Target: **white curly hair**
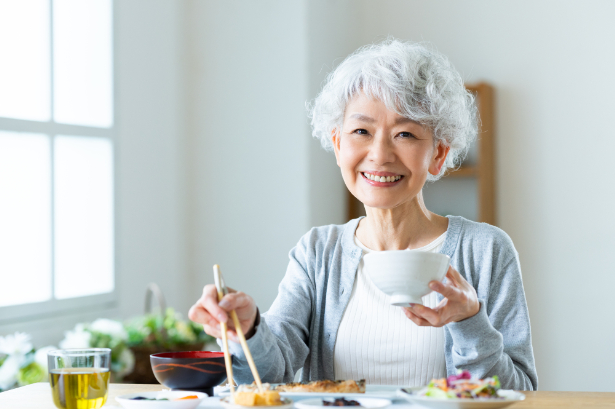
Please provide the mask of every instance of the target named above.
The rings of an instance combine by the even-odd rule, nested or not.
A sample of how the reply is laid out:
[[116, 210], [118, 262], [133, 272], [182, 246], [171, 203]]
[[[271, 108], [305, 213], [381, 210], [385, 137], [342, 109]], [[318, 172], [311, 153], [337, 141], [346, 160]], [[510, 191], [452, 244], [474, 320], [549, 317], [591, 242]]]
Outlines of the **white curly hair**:
[[359, 92], [382, 101], [388, 108], [400, 115], [418, 122], [432, 131], [435, 143], [442, 142], [451, 148], [439, 175], [429, 175], [428, 181], [436, 181], [449, 169], [460, 165], [477, 133], [477, 112], [474, 96], [465, 89], [462, 78], [445, 56], [425, 45], [389, 38], [381, 43], [364, 46], [349, 56], [327, 77], [323, 89], [314, 101], [308, 105], [309, 114], [313, 130], [312, 135], [321, 141], [322, 146], [330, 152], [333, 148], [331, 138], [332, 130], [341, 132], [347, 103]]

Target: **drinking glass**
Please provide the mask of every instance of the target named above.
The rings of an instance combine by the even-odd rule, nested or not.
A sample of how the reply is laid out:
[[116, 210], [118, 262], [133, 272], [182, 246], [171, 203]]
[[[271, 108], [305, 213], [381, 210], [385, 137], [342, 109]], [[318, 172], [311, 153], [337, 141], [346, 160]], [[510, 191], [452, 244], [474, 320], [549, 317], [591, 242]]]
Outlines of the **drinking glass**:
[[48, 358], [50, 381], [54, 403], [60, 409], [97, 409], [103, 406], [107, 399], [110, 373], [111, 349], [107, 348], [91, 348], [87, 349], [73, 349], [53, 350], [48, 352]]

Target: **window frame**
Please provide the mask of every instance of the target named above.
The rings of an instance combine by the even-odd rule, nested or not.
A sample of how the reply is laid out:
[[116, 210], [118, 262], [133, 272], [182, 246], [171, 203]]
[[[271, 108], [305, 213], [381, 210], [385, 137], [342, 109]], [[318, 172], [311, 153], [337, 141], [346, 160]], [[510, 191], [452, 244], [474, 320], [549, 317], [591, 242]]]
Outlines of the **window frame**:
[[[107, 128], [59, 123], [54, 121], [54, 91], [53, 0], [49, 0], [50, 36], [50, 121], [40, 121], [0, 117], [0, 131], [37, 133], [46, 135], [50, 140], [51, 216], [51, 299], [46, 301], [5, 306], [0, 307], [0, 326], [55, 317], [59, 314], [64, 315], [79, 312], [90, 312], [101, 311], [117, 307], [118, 297], [118, 221], [117, 212], [119, 202], [118, 191], [118, 140], [117, 135], [118, 111], [118, 50], [117, 30], [118, 13], [115, 0], [110, 0], [111, 8], [111, 35], [112, 53], [111, 51], [113, 120], [111, 126]], [[112, 143], [113, 161], [112, 165], [113, 173], [113, 274], [114, 287], [112, 292], [65, 299], [56, 299], [54, 293], [55, 271], [55, 224], [54, 199], [55, 195], [54, 174], [55, 138], [60, 135], [86, 137], [96, 137], [108, 139]]]

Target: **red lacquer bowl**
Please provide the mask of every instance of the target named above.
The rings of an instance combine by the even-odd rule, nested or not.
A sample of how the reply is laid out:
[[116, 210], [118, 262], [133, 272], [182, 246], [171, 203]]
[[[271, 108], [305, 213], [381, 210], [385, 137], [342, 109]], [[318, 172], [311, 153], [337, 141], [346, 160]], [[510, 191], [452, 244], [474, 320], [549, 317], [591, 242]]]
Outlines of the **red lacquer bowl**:
[[174, 390], [182, 390], [197, 391], [206, 393], [210, 396], [213, 396], [213, 387], [219, 385], [226, 377], [226, 370], [223, 352], [197, 351], [188, 351], [184, 352], [168, 352], [149, 355], [153, 372], [157, 380], [165, 386]]

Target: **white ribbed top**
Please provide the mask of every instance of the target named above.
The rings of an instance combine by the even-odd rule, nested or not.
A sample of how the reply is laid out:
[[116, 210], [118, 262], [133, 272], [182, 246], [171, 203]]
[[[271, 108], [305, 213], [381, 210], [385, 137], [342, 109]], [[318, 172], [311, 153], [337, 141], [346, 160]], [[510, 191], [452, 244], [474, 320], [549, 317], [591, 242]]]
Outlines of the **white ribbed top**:
[[[446, 376], [444, 349], [444, 328], [419, 327], [407, 318], [400, 307], [390, 305], [390, 297], [379, 290], [363, 270], [363, 262], [361, 258], [350, 300], [343, 315], [338, 331], [334, 351], [334, 367], [336, 379], [364, 379], [370, 384], [416, 386], [425, 385], [433, 378], [441, 378]], [[416, 250], [438, 252], [441, 248], [446, 237], [445, 233], [429, 244]], [[437, 305], [436, 292], [423, 297], [423, 304], [432, 308]], [[363, 249], [363, 254], [373, 251], [364, 246], [355, 236], [355, 243]]]

